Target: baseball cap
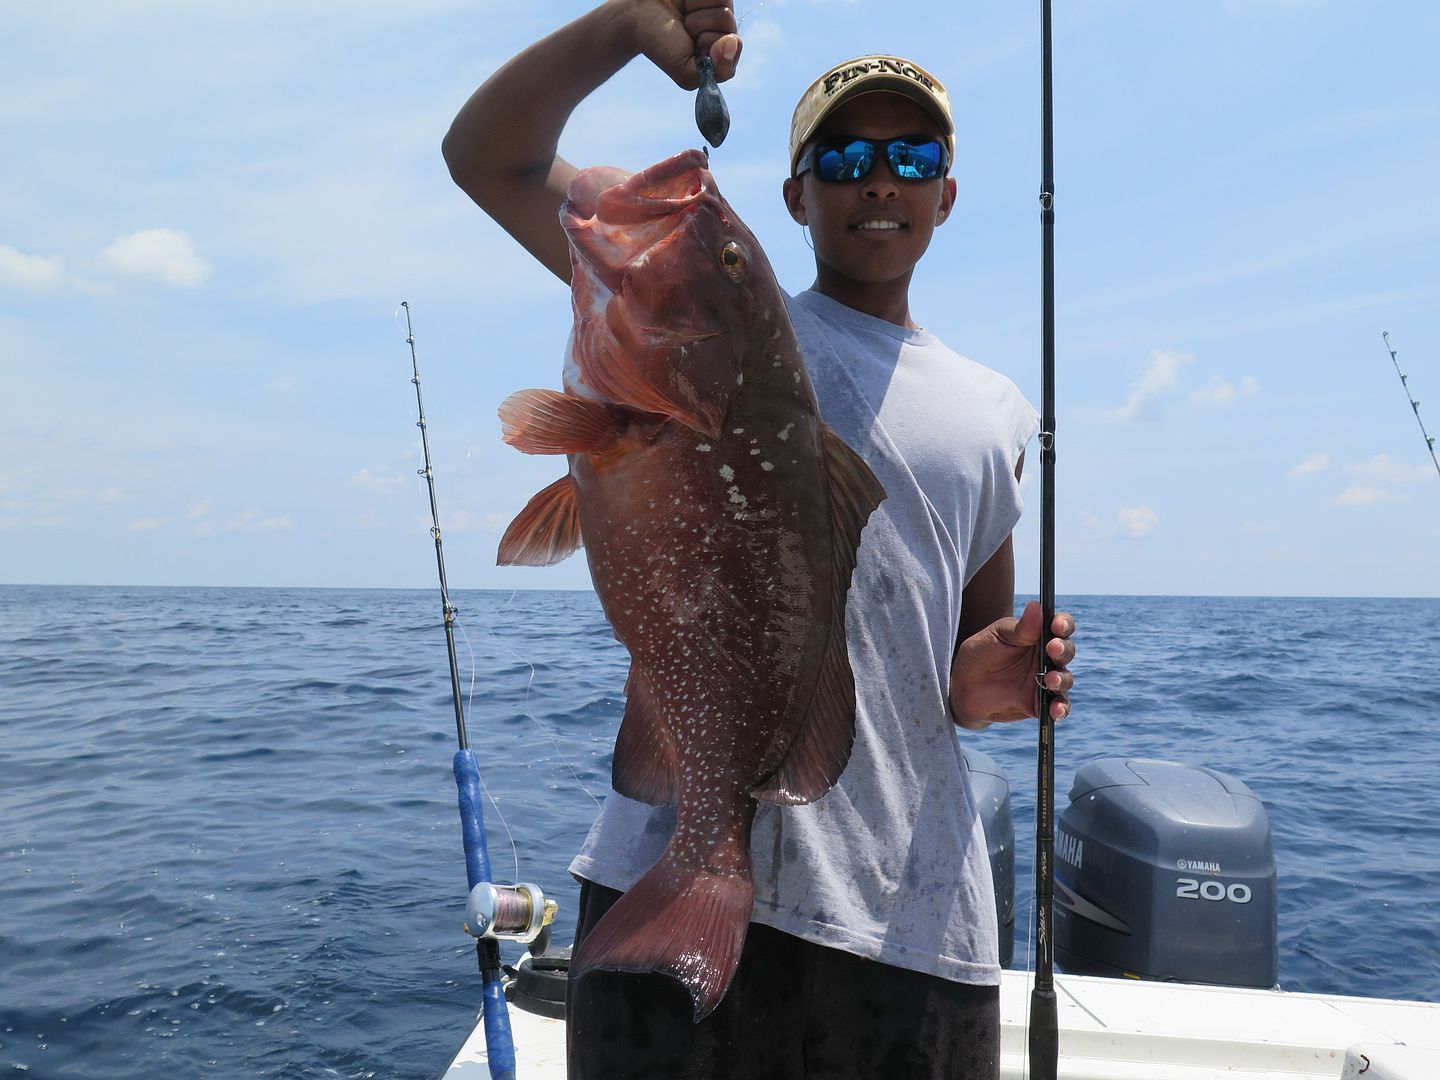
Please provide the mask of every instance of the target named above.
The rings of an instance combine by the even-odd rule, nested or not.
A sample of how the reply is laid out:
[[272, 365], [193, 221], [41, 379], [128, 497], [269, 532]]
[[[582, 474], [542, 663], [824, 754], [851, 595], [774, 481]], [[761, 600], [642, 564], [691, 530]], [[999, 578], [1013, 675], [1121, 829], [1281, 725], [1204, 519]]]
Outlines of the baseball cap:
[[882, 91], [904, 94], [924, 107], [941, 125], [950, 160], [954, 160], [954, 128], [949, 95], [938, 79], [913, 61], [890, 55], [878, 54], [851, 59], [836, 65], [817, 78], [800, 98], [792, 118], [789, 141], [789, 153], [792, 175], [801, 148], [831, 113], [843, 103], [863, 94]]

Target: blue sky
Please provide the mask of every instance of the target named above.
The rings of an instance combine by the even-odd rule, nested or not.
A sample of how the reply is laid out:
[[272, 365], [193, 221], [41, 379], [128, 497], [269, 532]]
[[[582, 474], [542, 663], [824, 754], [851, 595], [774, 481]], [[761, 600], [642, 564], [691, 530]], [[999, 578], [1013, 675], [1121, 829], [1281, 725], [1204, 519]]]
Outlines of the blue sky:
[[[501, 61], [582, 8], [561, 2], [255, 0], [248, 3], [52, 1], [11, 7], [0, 87], [0, 367], [0, 582], [430, 587], [434, 574], [399, 301], [414, 308], [453, 587], [585, 587], [583, 557], [546, 570], [494, 568], [498, 533], [531, 494], [559, 474], [555, 459], [528, 459], [500, 443], [494, 407], [514, 388], [558, 385], [569, 318], [568, 294], [450, 185], [438, 148], [455, 108]], [[1440, 483], [1379, 336], [1387, 329], [1433, 433], [1440, 425], [1440, 220], [1431, 189], [1440, 170], [1439, 10], [1433, 3], [1324, 0], [1056, 0], [1060, 460], [1058, 581], [1060, 593], [1440, 595]], [[912, 291], [915, 317], [960, 351], [1004, 372], [1038, 399], [1038, 4], [741, 1], [747, 47], [739, 79], [727, 85], [733, 134], [713, 159], [718, 185], [763, 241], [786, 288], [809, 284], [811, 256], [779, 200], [790, 106], [828, 63], [872, 50], [909, 54], [947, 81], [958, 108], [960, 208], [941, 230]], [[640, 167], [697, 142], [689, 97], [639, 61], [581, 107], [561, 146], [574, 162]], [[1017, 534], [1021, 591], [1033, 591], [1038, 514], [1028, 511]]]

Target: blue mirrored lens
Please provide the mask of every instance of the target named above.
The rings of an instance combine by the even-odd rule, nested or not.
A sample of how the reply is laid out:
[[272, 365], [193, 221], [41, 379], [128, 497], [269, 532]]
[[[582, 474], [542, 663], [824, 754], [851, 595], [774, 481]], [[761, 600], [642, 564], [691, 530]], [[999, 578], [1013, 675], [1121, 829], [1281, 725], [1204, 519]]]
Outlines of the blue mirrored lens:
[[896, 176], [901, 178], [922, 180], [934, 178], [942, 174], [944, 161], [944, 148], [938, 141], [932, 140], [913, 142], [903, 139], [891, 140], [887, 147], [887, 155], [889, 163]]
[[865, 140], [854, 140], [841, 144], [822, 145], [816, 155], [816, 172], [820, 179], [830, 181], [858, 180], [870, 172], [874, 162], [874, 144]]

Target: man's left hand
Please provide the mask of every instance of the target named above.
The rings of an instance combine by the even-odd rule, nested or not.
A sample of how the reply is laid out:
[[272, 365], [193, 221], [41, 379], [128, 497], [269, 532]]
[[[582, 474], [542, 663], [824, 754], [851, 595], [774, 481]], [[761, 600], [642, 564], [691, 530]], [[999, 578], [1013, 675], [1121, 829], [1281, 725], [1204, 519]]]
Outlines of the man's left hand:
[[[1040, 669], [1039, 652], [1043, 615], [1038, 601], [1029, 601], [1020, 617], [1002, 618], [960, 643], [951, 671], [951, 699], [957, 723], [969, 729], [981, 729], [992, 723], [1014, 721], [1038, 715], [1040, 693], [1036, 677]], [[1051, 693], [1050, 716], [1057, 721], [1069, 712], [1068, 695], [1074, 680], [1067, 667], [1075, 655], [1073, 636], [1076, 620], [1066, 612], [1055, 613], [1048, 653], [1052, 668], [1046, 677], [1046, 687]]]

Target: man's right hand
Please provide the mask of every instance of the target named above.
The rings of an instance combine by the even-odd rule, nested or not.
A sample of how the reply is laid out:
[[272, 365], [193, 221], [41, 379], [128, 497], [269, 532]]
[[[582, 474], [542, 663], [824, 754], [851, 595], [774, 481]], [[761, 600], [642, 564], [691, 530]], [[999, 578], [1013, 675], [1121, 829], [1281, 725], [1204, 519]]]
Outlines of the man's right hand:
[[716, 78], [723, 82], [734, 76], [742, 46], [731, 0], [619, 0], [627, 9], [636, 48], [684, 89], [693, 90], [697, 87], [696, 56], [709, 54], [715, 65]]
[[[560, 135], [572, 111], [584, 98], [637, 55], [644, 54], [681, 87], [692, 91], [698, 84], [695, 58], [702, 48], [710, 54], [720, 81], [733, 77], [741, 48], [731, 0], [608, 0], [523, 51], [493, 74], [461, 108], [443, 142], [444, 156], [457, 185], [562, 282], [570, 283], [570, 248], [557, 214], [576, 168], [556, 153]], [[687, 110], [692, 106], [676, 94], [675, 109]]]

